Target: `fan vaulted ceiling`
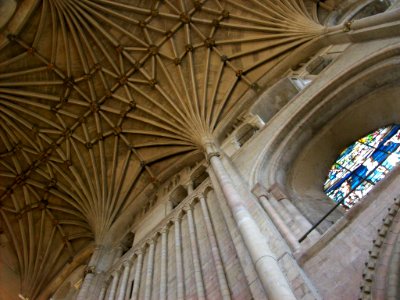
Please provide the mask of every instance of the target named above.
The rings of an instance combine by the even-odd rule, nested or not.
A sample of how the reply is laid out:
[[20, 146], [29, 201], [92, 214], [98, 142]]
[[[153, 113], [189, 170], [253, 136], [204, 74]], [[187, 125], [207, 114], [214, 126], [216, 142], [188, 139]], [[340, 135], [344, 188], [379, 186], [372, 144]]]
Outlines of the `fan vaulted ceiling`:
[[160, 180], [159, 176], [183, 157], [202, 152], [201, 141], [203, 137], [210, 137], [248, 89], [258, 89], [257, 80], [294, 49], [322, 33], [322, 28], [315, 16], [315, 3], [301, 0], [207, 0], [199, 1], [179, 0], [147, 1], [69, 0], [45, 0], [37, 2], [25, 26], [18, 32], [7, 33], [7, 43], [0, 52], [0, 224], [16, 254], [23, 295], [35, 298], [43, 288], [75, 254], [92, 240], [100, 243], [111, 226], [148, 183]]

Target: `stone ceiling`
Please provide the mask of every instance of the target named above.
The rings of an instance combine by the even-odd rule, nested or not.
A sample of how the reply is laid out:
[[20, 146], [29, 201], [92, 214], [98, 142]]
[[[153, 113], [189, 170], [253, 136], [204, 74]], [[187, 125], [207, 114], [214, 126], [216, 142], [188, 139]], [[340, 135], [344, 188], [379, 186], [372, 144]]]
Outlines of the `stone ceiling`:
[[315, 2], [299, 0], [214, 0], [192, 1], [186, 0], [140, 1], [118, 0], [37, 0], [25, 26], [18, 32], [5, 32], [7, 41], [0, 51], [0, 226], [16, 253], [23, 294], [34, 299], [64, 265], [92, 240], [100, 243], [111, 226], [149, 183], [162, 180], [161, 175], [185, 157], [195, 157], [202, 153], [202, 138], [212, 136], [249, 89], [258, 90], [257, 81], [295, 48], [320, 35], [323, 29], [315, 17]]

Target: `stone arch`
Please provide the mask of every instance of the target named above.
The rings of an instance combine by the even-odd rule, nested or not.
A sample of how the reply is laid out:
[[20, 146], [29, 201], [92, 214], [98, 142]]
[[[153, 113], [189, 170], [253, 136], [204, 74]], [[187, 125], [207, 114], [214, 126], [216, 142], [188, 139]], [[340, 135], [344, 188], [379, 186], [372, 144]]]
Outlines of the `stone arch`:
[[185, 189], [182, 185], [178, 185], [171, 193], [169, 199], [172, 204], [173, 209], [174, 208], [185, 199], [188, 195], [187, 189]]
[[196, 189], [208, 176], [208, 174], [204, 165], [201, 165], [193, 171], [190, 177], [190, 179], [193, 183], [193, 189]]
[[[311, 222], [315, 223], [333, 204], [323, 192], [322, 186], [330, 167], [337, 157], [341, 150], [359, 138], [380, 127], [393, 123], [400, 123], [400, 99], [391, 96], [400, 92], [399, 84], [400, 80], [400, 47], [392, 47], [365, 59], [346, 72], [338, 75], [336, 79], [310, 99], [287, 121], [297, 126], [285, 126], [273, 137], [271, 142], [260, 156], [255, 166], [252, 184], [259, 182], [269, 187], [277, 185], [287, 194]], [[331, 224], [343, 214], [338, 210], [332, 217]], [[373, 118], [366, 118], [371, 110], [374, 114]], [[324, 224], [326, 229], [330, 224]]]
[[387, 10], [391, 5], [393, 1], [387, 0], [368, 0], [363, 2], [363, 4], [358, 10], [354, 11], [350, 19], [351, 20], [355, 20], [370, 16], [381, 13]]
[[326, 17], [325, 22], [326, 25], [334, 25], [360, 19], [381, 13], [389, 9], [393, 2], [396, 2], [392, 0], [368, 0], [358, 1], [346, 0], [348, 1], [343, 1], [337, 4], [335, 9]]
[[214, 191], [213, 187], [211, 185], [207, 185], [204, 190], [203, 192], [203, 196], [207, 198], [208, 194], [213, 191]]

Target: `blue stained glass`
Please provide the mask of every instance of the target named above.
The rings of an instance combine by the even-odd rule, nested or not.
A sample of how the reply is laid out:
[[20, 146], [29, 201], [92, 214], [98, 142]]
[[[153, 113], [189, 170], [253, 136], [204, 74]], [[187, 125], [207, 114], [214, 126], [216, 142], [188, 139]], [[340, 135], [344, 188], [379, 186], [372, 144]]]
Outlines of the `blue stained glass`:
[[387, 169], [382, 166], [379, 166], [367, 177], [368, 181], [373, 182], [371, 183], [375, 184], [385, 177], [388, 171]]
[[400, 163], [400, 125], [391, 125], [377, 130], [360, 139], [345, 149], [339, 156], [337, 160], [330, 170], [327, 178], [324, 184], [324, 190], [327, 195], [336, 202], [341, 204], [346, 208], [350, 208], [369, 192], [373, 187], [377, 183], [385, 177], [394, 167]]
[[400, 131], [396, 132], [392, 132], [390, 133], [391, 137], [385, 140], [379, 148], [382, 152], [383, 151], [390, 153], [397, 152], [395, 151], [399, 148], [400, 142]]
[[346, 155], [340, 157], [337, 161], [338, 164], [347, 169], [351, 171], [355, 169], [363, 163], [367, 157], [371, 155], [374, 149], [368, 146], [358, 142], [356, 142], [352, 148], [350, 152], [346, 153]]
[[329, 188], [334, 184], [343, 178], [348, 172], [349, 171], [343, 168], [338, 164], [334, 164], [331, 169], [329, 173], [327, 181], [326, 181], [324, 186], [325, 190]]
[[376, 148], [383, 139], [390, 131], [391, 127], [385, 127], [377, 130], [372, 133], [371, 133], [365, 137], [360, 139], [359, 141], [362, 143]]
[[345, 198], [344, 203], [343, 203], [346, 208], [350, 208], [353, 206], [358, 202], [372, 189], [374, 185], [367, 181], [364, 181], [354, 189], [354, 191], [349, 194], [349, 196]]
[[386, 169], [391, 170], [400, 162], [400, 153], [395, 153], [388, 156], [388, 157], [382, 164]]
[[342, 199], [347, 197], [351, 191], [351, 182], [348, 180], [342, 182], [340, 182], [342, 183], [335, 188], [330, 190], [327, 194], [328, 196], [336, 202], [340, 202]]

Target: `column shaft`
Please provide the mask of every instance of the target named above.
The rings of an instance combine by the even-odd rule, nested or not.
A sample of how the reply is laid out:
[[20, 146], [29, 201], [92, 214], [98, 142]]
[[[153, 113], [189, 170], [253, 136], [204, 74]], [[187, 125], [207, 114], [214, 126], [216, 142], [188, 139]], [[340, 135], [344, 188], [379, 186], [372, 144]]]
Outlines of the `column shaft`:
[[166, 226], [161, 232], [161, 260], [160, 265], [161, 263], [160, 270], [160, 290], [159, 299], [161, 300], [165, 300], [167, 297], [167, 293], [166, 295], [167, 289], [167, 241], [168, 229]]
[[94, 276], [95, 275], [91, 273], [87, 273], [85, 276], [78, 295], [77, 298], [77, 300], [83, 300], [87, 299], [88, 293], [91, 286], [93, 282]]
[[281, 218], [278, 213], [275, 209], [271, 204], [265, 195], [260, 195], [259, 198], [261, 204], [264, 208], [270, 218], [278, 230], [282, 235], [287, 242], [291, 249], [294, 250], [299, 249], [300, 245], [297, 239], [292, 233], [288, 226], [287, 225]]
[[107, 283], [104, 283], [103, 287], [101, 289], [99, 297], [99, 300], [104, 300], [106, 294], [107, 288]]
[[150, 243], [148, 255], [147, 267], [146, 276], [145, 291], [144, 298], [145, 300], [149, 300], [151, 297], [152, 289], [153, 269], [154, 261], [155, 243], [156, 242], [152, 241]]
[[267, 199], [274, 209], [278, 214], [281, 218], [282, 220], [286, 222], [286, 224], [291, 224], [295, 223], [295, 218], [290, 213], [284, 205], [269, 193], [269, 197]]
[[260, 280], [270, 300], [294, 300], [296, 299], [286, 279], [279, 266], [277, 259], [270, 249], [265, 237], [261, 232], [257, 224], [245, 206], [231, 179], [217, 154], [212, 149], [210, 144], [206, 144], [206, 150], [209, 157], [210, 163], [230, 209], [237, 224], [240, 232], [254, 264]]
[[[88, 295], [89, 290], [92, 285], [94, 277], [95, 277], [93, 273], [92, 272], [88, 272], [85, 276], [79, 292], [77, 298], [77, 300], [86, 300]], [[93, 252], [90, 260], [88, 264], [87, 268], [93, 271], [95, 271], [97, 263], [98, 260], [103, 251], [103, 249], [101, 246], [97, 246]]]
[[184, 292], [184, 284], [183, 269], [183, 265], [181, 247], [182, 249], [181, 242], [180, 220], [180, 218], [176, 218], [174, 223], [175, 231], [175, 241], [176, 263], [176, 269], [177, 291], [177, 299], [179, 300], [183, 300], [185, 295]]
[[117, 299], [119, 300], [123, 300], [125, 299], [125, 295], [127, 288], [128, 279], [130, 271], [131, 265], [129, 262], [126, 262], [122, 265], [124, 266], [123, 273], [121, 278], [121, 282]]
[[214, 263], [216, 268], [218, 280], [222, 297], [222, 299], [227, 300], [231, 299], [230, 294], [229, 287], [226, 278], [221, 257], [214, 230], [208, 210], [207, 205], [205, 198], [201, 194], [200, 199], [200, 204], [202, 209], [204, 221], [206, 226], [207, 234], [211, 247], [212, 254]]
[[141, 273], [143, 258], [143, 253], [139, 251], [138, 255], [135, 268], [135, 273], [133, 289], [132, 294], [132, 298], [130, 299], [134, 300], [138, 299], [140, 283]]
[[114, 300], [115, 296], [116, 296], [116, 292], [119, 280], [119, 272], [114, 272], [112, 281], [110, 289], [109, 297], [108, 299], [110, 300]]
[[193, 261], [195, 279], [197, 295], [198, 299], [205, 299], [204, 285], [203, 283], [201, 267], [198, 250], [197, 240], [192, 208], [190, 207], [187, 211], [188, 222], [189, 228], [189, 232], [191, 245], [191, 249]]

